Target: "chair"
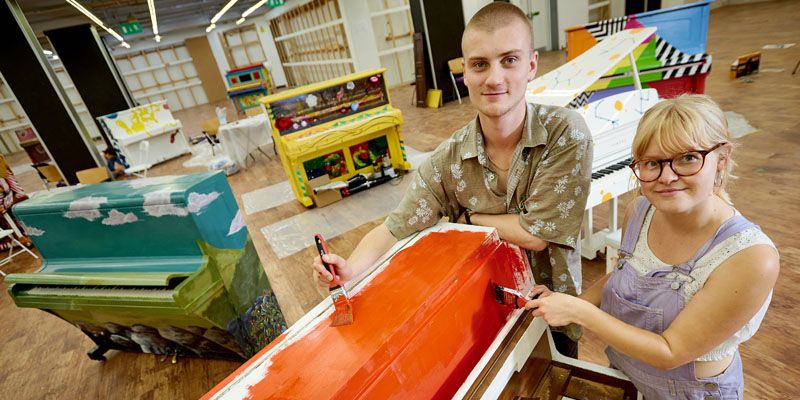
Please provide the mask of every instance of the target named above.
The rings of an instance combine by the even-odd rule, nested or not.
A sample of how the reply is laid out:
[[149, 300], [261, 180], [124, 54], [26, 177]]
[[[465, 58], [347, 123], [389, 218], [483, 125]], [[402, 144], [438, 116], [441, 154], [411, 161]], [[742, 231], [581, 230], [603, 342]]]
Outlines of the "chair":
[[[7, 256], [2, 260], [0, 260], [0, 267], [12, 261], [13, 257], [23, 252], [23, 251], [28, 253], [35, 258], [38, 259], [39, 257], [34, 253], [17, 240], [13, 235], [14, 231], [10, 229], [0, 229], [0, 239], [7, 237], [12, 241], [12, 245], [9, 248], [9, 252]], [[6, 277], [4, 276], [8, 275], [0, 269], [0, 276]], [[14, 247], [15, 245], [20, 247], [20, 250], [14, 252]]]
[[220, 125], [219, 119], [215, 118], [211, 118], [213, 119], [208, 119], [203, 121], [201, 125], [203, 132], [211, 136], [216, 136]]
[[107, 167], [97, 167], [78, 171], [76, 173], [79, 183], [84, 184], [94, 184], [109, 181], [111, 178]]
[[463, 84], [464, 79], [463, 74], [463, 57], [459, 57], [448, 61], [449, 72], [453, 86], [454, 91], [457, 97], [460, 105], [462, 102], [460, 94], [458, 87], [457, 82], [461, 82]]
[[40, 178], [43, 182], [47, 190], [51, 189], [50, 188], [50, 184], [56, 184], [64, 182], [64, 180], [61, 175], [58, 169], [55, 165], [44, 163], [40, 163], [36, 164], [31, 165], [37, 172]]
[[126, 175], [134, 175], [141, 178], [147, 177], [147, 172], [152, 166], [152, 164], [148, 163], [149, 155], [149, 149], [150, 143], [146, 140], [141, 140], [139, 143], [139, 158], [136, 163], [132, 163], [132, 165], [124, 171]]

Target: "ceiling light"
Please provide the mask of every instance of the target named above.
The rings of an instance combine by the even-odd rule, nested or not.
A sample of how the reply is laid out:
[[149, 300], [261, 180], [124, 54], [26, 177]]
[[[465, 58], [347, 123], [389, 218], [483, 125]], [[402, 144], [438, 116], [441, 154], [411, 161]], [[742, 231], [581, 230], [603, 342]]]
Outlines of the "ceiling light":
[[74, 0], [66, 0], [66, 2], [88, 17], [92, 21], [105, 30], [114, 37], [125, 45], [123, 38], [112, 29], [106, 27], [102, 21], [101, 21], [94, 15], [89, 11]]
[[217, 26], [213, 23], [211, 24], [207, 27], [205, 31], [208, 32], [209, 32], [215, 28]]
[[216, 23], [238, 0], [230, 0], [211, 20], [212, 24]]
[[[158, 27], [155, 9], [154, 4], [154, 0], [147, 0], [153, 32], [156, 37], [158, 37]], [[159, 40], [160, 39], [155, 40], [158, 42]]]
[[261, 0], [246, 10], [242, 15], [243, 18], [248, 16], [252, 13], [257, 9], [266, 3], [269, 0]]
[[245, 21], [245, 18], [243, 17], [241, 18], [236, 21], [236, 25], [239, 25]]
[[130, 47], [131, 46], [127, 43], [123, 41], [121, 44], [121, 46], [129, 49]]
[[44, 48], [43, 53], [46, 55], [52, 55], [53, 53], [52, 51], [45, 49]]
[[155, 37], [154, 37], [156, 42], [159, 43], [160, 43], [161, 39], [161, 36], [159, 35], [155, 35]]
[[58, 60], [60, 58], [56, 55], [55, 55], [51, 58], [54, 60]]

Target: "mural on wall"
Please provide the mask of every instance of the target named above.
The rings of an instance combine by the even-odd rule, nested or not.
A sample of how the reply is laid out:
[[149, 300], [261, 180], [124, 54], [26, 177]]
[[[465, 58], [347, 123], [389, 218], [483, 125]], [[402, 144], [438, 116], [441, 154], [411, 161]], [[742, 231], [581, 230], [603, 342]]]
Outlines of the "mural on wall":
[[154, 353], [238, 359], [251, 355], [280, 334], [286, 325], [227, 181], [221, 172], [122, 181], [68, 188], [43, 194], [16, 206], [13, 211], [42, 254], [43, 265], [36, 273], [8, 275], [9, 292], [18, 306], [40, 308], [69, 321], [98, 344], [89, 356], [100, 359], [106, 350], [113, 349]]

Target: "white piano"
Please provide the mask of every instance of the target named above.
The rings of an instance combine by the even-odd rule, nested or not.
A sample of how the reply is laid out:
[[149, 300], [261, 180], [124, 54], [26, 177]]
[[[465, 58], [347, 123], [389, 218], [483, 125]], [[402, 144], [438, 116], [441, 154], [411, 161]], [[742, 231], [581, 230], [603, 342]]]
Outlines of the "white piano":
[[[592, 180], [585, 211], [581, 243], [581, 256], [590, 259], [596, 257], [598, 251], [605, 250], [607, 257], [607, 269], [613, 266], [621, 235], [617, 220], [617, 198], [635, 188], [637, 183], [629, 167], [631, 146], [638, 122], [644, 112], [660, 101], [656, 89], [642, 89], [632, 52], [637, 46], [655, 34], [656, 27], [623, 30], [602, 41], [577, 58], [529, 83], [526, 94], [526, 100], [532, 103], [565, 106], [627, 55], [633, 67], [635, 90], [604, 98], [576, 109], [585, 119], [594, 140], [594, 152], [592, 170]], [[608, 227], [595, 233], [592, 218], [593, 208], [606, 202], [610, 206]]]

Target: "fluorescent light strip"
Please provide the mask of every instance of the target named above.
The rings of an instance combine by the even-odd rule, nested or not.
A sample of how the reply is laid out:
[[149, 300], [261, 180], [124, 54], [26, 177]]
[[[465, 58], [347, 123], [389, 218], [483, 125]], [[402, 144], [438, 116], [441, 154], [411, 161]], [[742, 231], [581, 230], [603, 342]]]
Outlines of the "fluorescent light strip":
[[260, 1], [249, 8], [243, 13], [241, 17], [244, 18], [248, 16], [254, 12], [255, 10], [259, 8], [267, 2], [269, 0], [262, 0]]
[[236, 21], [236, 25], [239, 25], [245, 21], [245, 18], [243, 17], [241, 18]]
[[231, 0], [211, 19], [211, 23], [214, 24], [238, 1], [239, 0]]
[[153, 32], [156, 37], [158, 37], [158, 27], [155, 9], [154, 4], [154, 0], [147, 0], [150, 15], [152, 27]]
[[101, 21], [89, 11], [82, 6], [74, 0], [66, 0], [67, 3], [71, 5], [90, 19], [114, 37], [125, 45], [123, 38], [112, 29], [106, 27], [102, 21]]
[[208, 33], [209, 32], [215, 28], [217, 26], [213, 23], [211, 24], [207, 27], [205, 31]]

